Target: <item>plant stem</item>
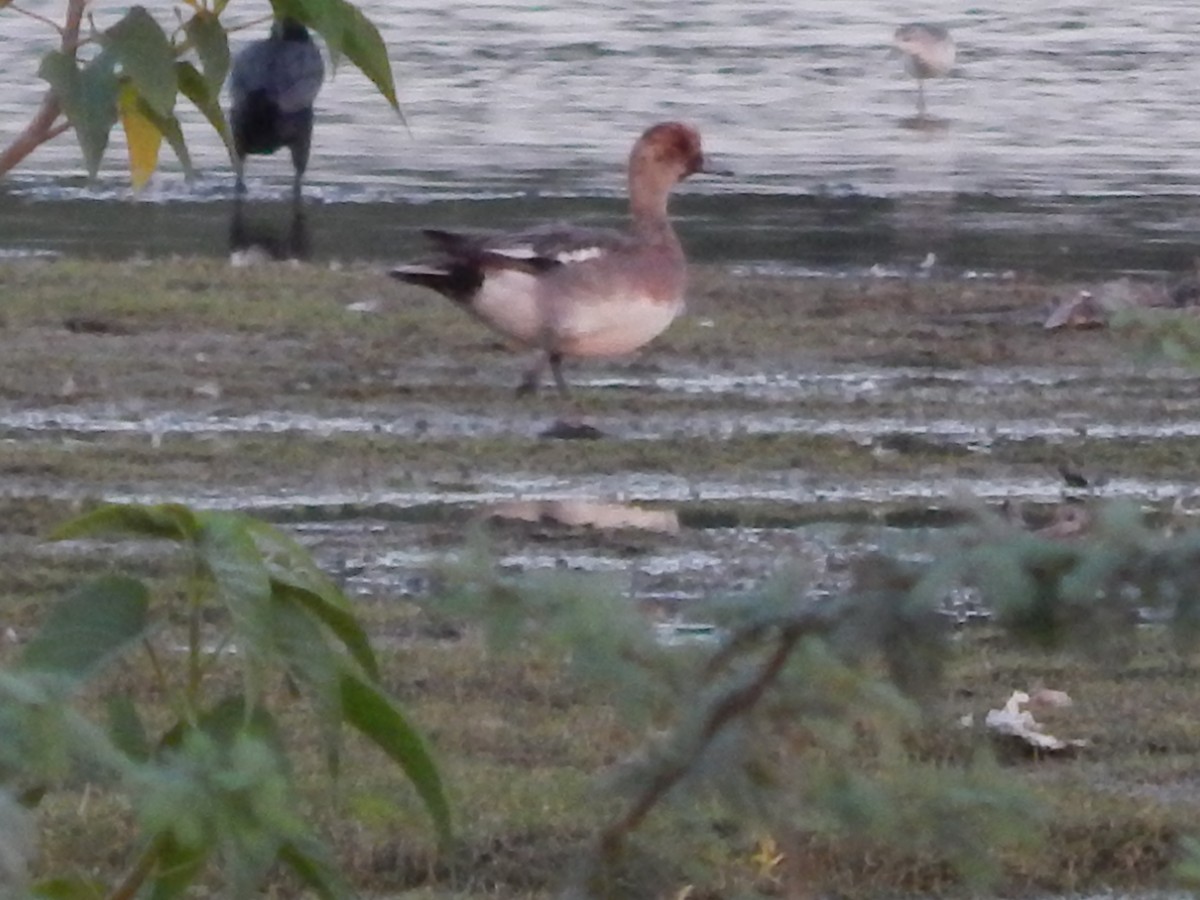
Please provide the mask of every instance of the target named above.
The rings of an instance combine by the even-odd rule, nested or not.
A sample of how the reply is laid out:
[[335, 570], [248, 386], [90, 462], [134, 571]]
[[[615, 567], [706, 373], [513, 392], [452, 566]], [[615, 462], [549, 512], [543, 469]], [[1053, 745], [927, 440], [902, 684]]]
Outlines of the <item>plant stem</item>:
[[[51, 89], [47, 91], [38, 110], [24, 130], [0, 154], [0, 176], [4, 175], [16, 166], [35, 149], [69, 129], [69, 123], [54, 124], [62, 113], [61, 106]], [[62, 51], [74, 57], [79, 41], [79, 32], [87, 0], [69, 0], [65, 25], [60, 30]]]
[[22, 8], [14, 4], [11, 4], [7, 7], [14, 12], [36, 20], [52, 28], [62, 36], [64, 30], [57, 23], [45, 16]]
[[133, 900], [153, 870], [158, 858], [162, 841], [161, 837], [152, 842], [143, 850], [134, 866], [108, 896], [105, 900]]
[[609, 862], [618, 854], [625, 838], [687, 773], [694, 762], [724, 727], [736, 718], [750, 711], [778, 676], [799, 640], [817, 624], [815, 617], [803, 615], [781, 629], [775, 648], [751, 682], [725, 696], [709, 709], [698, 738], [686, 753], [676, 758], [657, 773], [626, 813], [611, 823], [602, 831], [599, 842], [602, 859]]

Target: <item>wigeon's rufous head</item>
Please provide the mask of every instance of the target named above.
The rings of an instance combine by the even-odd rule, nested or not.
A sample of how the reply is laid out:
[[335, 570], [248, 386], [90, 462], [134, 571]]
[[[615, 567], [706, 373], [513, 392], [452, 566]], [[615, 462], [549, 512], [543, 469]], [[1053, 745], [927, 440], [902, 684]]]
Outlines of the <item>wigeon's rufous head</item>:
[[671, 172], [676, 180], [682, 180], [690, 175], [705, 171], [705, 162], [699, 132], [691, 126], [678, 122], [664, 122], [650, 127], [640, 137], [631, 151], [630, 168], [640, 168], [647, 165], [659, 170]]

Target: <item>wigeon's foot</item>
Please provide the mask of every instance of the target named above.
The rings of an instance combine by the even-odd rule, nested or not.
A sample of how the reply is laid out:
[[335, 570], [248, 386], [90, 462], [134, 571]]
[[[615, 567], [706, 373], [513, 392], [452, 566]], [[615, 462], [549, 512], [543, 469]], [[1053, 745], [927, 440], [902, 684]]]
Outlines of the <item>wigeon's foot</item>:
[[539, 433], [539, 438], [565, 440], [594, 440], [606, 437], [603, 431], [581, 420], [558, 419], [553, 425]]
[[521, 397], [535, 395], [540, 389], [542, 373], [548, 362], [551, 369], [560, 397], [565, 401], [570, 400], [570, 392], [569, 387], [562, 372], [562, 363], [563, 357], [561, 353], [551, 352], [537, 361], [531, 368], [527, 370], [516, 390], [516, 396]]

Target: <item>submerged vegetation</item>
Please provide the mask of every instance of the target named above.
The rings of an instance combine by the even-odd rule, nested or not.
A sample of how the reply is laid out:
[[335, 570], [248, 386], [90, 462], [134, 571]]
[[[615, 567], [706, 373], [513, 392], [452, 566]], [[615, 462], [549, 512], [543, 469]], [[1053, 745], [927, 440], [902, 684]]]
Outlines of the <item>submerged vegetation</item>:
[[[73, 767], [50, 730], [27, 732], [45, 743], [14, 746], [12, 729], [0, 735], [3, 780], [24, 803], [0, 802], [0, 866], [23, 860], [32, 881], [71, 879], [83, 896], [113, 896], [162, 844], [137, 838], [186, 827], [193, 847], [219, 853], [200, 803], [156, 800], [119, 758], [182, 766], [196, 777], [157, 785], [250, 805], [275, 832], [239, 864], [204, 871], [173, 842], [176, 867], [146, 872], [228, 891], [265, 879], [279, 897], [301, 892], [513, 897], [953, 894], [989, 885], [1008, 894], [1169, 887], [1193, 872], [1200, 689], [1193, 658], [1200, 545], [1173, 479], [1190, 478], [1199, 437], [1184, 427], [1162, 440], [1153, 427], [1199, 419], [1187, 372], [1122, 362], [1132, 345], [1119, 333], [1044, 334], [1036, 314], [1071, 286], [999, 282], [801, 281], [698, 271], [691, 312], [642, 358], [580, 372], [581, 406], [608, 434], [588, 444], [538, 440], [537, 430], [560, 411], [552, 399], [518, 401], [509, 394], [521, 361], [454, 310], [363, 269], [231, 268], [214, 263], [110, 264], [75, 261], [2, 265], [0, 558], [2, 710], [29, 710], [31, 672], [57, 674], [71, 711], [38, 720], [95, 741]], [[538, 513], [524, 522], [480, 518], [495, 497], [539, 491], [681, 506], [674, 529], [605, 531]], [[1065, 690], [1075, 704], [1037, 713], [1052, 734], [1088, 743], [1059, 757], [993, 739], [981, 722], [1016, 690]], [[1003, 508], [968, 499], [972, 485], [1019, 484], [1035, 505]], [[183, 541], [184, 557], [161, 553], [156, 542], [96, 543], [99, 526]], [[1106, 481], [1159, 507], [1102, 506], [1087, 494]], [[1065, 497], [1083, 528], [1039, 533]], [[963, 596], [992, 617], [965, 627], [949, 613]], [[961, 492], [915, 497], [895, 486], [952, 482]], [[111, 498], [186, 501], [194, 506], [103, 506]], [[388, 553], [404, 560], [391, 578], [364, 577]], [[413, 745], [408, 725], [425, 735], [430, 756], [414, 768]], [[694, 622], [665, 642], [651, 619]], [[226, 511], [230, 505], [276, 519], [282, 531]], [[83, 515], [59, 536], [89, 539], [43, 543], [63, 520]], [[275, 852], [299, 840], [315, 864]], [[599, 559], [601, 572], [562, 571]], [[1061, 485], [1060, 467], [1088, 486]]]

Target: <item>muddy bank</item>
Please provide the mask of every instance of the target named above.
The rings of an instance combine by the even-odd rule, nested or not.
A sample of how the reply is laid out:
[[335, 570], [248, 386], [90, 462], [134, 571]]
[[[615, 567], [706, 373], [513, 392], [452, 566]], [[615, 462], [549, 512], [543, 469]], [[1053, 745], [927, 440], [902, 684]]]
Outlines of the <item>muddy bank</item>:
[[[699, 590], [744, 587], [788, 559], [805, 559], [832, 579], [847, 555], [894, 545], [915, 552], [976, 503], [1043, 516], [1064, 498], [1129, 497], [1149, 507], [1187, 514], [1200, 453], [1200, 406], [1191, 372], [1146, 361], [1129, 335], [1108, 329], [1046, 333], [1039, 325], [1047, 310], [1080, 286], [1020, 278], [990, 281], [781, 278], [698, 267], [689, 313], [638, 358], [571, 367], [578, 404], [566, 410], [552, 394], [518, 401], [512, 393], [525, 360], [438, 298], [394, 284], [374, 269], [271, 264], [237, 270], [221, 262], [188, 260], [152, 264], [28, 260], [0, 265], [0, 495], [31, 518], [5, 516], [7, 535], [0, 550], [11, 562], [31, 551], [28, 523], [94, 500], [171, 500], [252, 511], [288, 523], [357, 593], [380, 597], [421, 592], [427, 568], [500, 504], [512, 501], [603, 501], [676, 514], [680, 528], [649, 537], [636, 528], [601, 529], [576, 521], [491, 525], [504, 560], [514, 568], [557, 566], [609, 572], [642, 601], [682, 601]], [[583, 414], [606, 434], [594, 442], [548, 441], [537, 435], [562, 414]], [[1068, 486], [1062, 472], [1081, 472], [1084, 488]]]

